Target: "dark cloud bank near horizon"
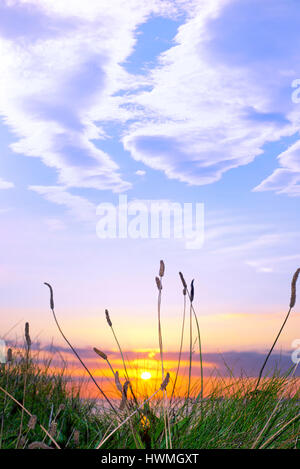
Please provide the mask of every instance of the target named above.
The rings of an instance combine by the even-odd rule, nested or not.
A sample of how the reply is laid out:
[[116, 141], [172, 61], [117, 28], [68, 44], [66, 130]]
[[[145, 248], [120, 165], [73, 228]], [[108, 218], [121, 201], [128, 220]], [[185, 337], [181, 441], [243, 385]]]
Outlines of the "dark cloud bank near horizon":
[[[207, 378], [212, 375], [225, 377], [230, 375], [230, 371], [234, 377], [257, 377], [269, 349], [264, 352], [256, 351], [232, 351], [203, 353], [203, 362], [209, 365], [204, 368], [204, 374]], [[264, 372], [264, 376], [270, 375], [275, 372], [281, 375], [290, 372], [295, 365], [292, 359], [292, 353], [296, 351], [294, 349], [287, 351], [276, 351], [272, 353], [269, 359]], [[61, 360], [60, 353], [67, 353], [69, 356], [67, 360], [70, 366], [76, 363], [80, 364], [72, 353], [68, 347], [49, 345], [42, 347], [37, 344], [33, 346], [33, 350], [39, 350], [42, 352], [51, 352], [54, 354], [53, 359], [53, 364], [57, 365], [61, 364]], [[92, 348], [75, 348], [83, 360], [88, 360], [90, 366], [97, 367], [103, 369], [106, 365], [105, 361], [98, 357]], [[156, 353], [155, 357], [148, 357], [150, 350], [145, 352], [131, 351], [124, 351], [124, 356], [129, 360], [155, 360], [159, 361], [159, 353]], [[174, 367], [169, 371], [176, 371], [178, 356], [178, 352], [166, 352], [164, 355], [164, 360], [169, 361], [174, 361]], [[200, 376], [199, 355], [196, 351], [193, 355], [193, 377]], [[112, 362], [121, 357], [117, 352], [104, 349], [104, 351]], [[182, 353], [181, 360], [185, 362], [189, 360], [189, 352], [186, 351]], [[295, 376], [300, 377], [300, 367], [295, 370]], [[7, 345], [14, 347], [13, 342], [7, 342]], [[300, 351], [296, 357], [300, 359]], [[181, 370], [184, 371], [184, 366]]]

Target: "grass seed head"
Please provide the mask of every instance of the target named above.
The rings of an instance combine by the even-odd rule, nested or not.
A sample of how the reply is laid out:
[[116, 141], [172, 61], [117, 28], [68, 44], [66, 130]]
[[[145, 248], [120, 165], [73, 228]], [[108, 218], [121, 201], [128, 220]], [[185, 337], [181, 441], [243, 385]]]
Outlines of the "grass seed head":
[[107, 355], [103, 352], [95, 347], [93, 349], [95, 353], [101, 357], [102, 359], [107, 360]]
[[119, 378], [119, 373], [117, 370], [115, 373], [115, 383], [118, 390], [122, 393], [123, 393], [123, 389]]
[[165, 269], [165, 265], [163, 260], [160, 260], [160, 263], [159, 276], [162, 277], [164, 276]]
[[51, 450], [54, 449], [43, 442], [40, 442], [36, 441], [34, 442], [33, 442], [28, 445], [28, 449], [47, 449]]
[[166, 388], [168, 384], [170, 379], [170, 376], [169, 371], [166, 375], [166, 376], [161, 385], [161, 390], [166, 390]]
[[8, 348], [7, 353], [7, 361], [8, 363], [12, 362], [13, 358], [12, 349], [10, 348]]
[[50, 426], [49, 433], [50, 434], [52, 438], [54, 438], [57, 432], [57, 424], [56, 422], [52, 422]]
[[122, 410], [125, 408], [127, 401], [127, 395], [128, 389], [130, 382], [128, 381], [126, 381], [123, 386], [122, 393], [122, 400], [119, 409]]
[[50, 307], [53, 311], [54, 307], [53, 291], [53, 290], [51, 285], [48, 283], [44, 282], [45, 285], [48, 286], [48, 287], [50, 291]]
[[110, 327], [112, 327], [112, 324], [109, 313], [107, 309], [105, 309], [105, 314], [107, 322]]
[[29, 332], [29, 324], [27, 321], [25, 324], [25, 338], [28, 349], [31, 347], [31, 340]]
[[37, 416], [35, 415], [31, 415], [31, 416], [28, 423], [28, 429], [33, 430], [34, 430], [35, 427], [37, 422]]
[[156, 277], [155, 279], [157, 287], [159, 291], [162, 290], [162, 285], [160, 280], [159, 277]]
[[182, 273], [180, 272], [179, 271], [179, 275], [182, 282], [184, 288], [187, 289], [187, 285]]
[[191, 302], [193, 302], [194, 298], [194, 278], [191, 283], [190, 299]]
[[65, 409], [65, 405], [64, 404], [60, 404], [59, 408], [58, 409], [58, 413], [59, 413]]
[[300, 271], [300, 268], [298, 268], [293, 277], [291, 287], [291, 293], [290, 304], [290, 308], [292, 308], [295, 306], [296, 300], [296, 286]]

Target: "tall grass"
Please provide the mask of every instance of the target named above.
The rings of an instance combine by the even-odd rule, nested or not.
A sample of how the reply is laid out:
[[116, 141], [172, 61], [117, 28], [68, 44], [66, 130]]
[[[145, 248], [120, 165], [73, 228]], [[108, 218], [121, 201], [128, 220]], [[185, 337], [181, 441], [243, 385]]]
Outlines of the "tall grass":
[[[138, 393], [133, 388], [123, 351], [112, 325], [109, 313], [105, 310], [107, 322], [117, 343], [124, 370], [115, 370], [106, 354], [94, 346], [94, 351], [107, 365], [113, 377], [113, 382], [120, 399], [119, 405], [111, 401], [62, 330], [54, 310], [54, 296], [52, 286], [46, 283], [50, 291], [50, 308], [58, 329], [98, 391], [103, 405], [92, 399], [82, 399], [81, 394], [86, 382], [76, 385], [71, 381], [64, 366], [58, 371], [53, 371], [50, 357], [41, 362], [41, 357], [32, 348], [28, 322], [25, 327], [24, 347], [11, 347], [8, 351], [7, 363], [1, 367], [0, 382], [0, 448], [107, 448], [152, 448], [157, 449], [170, 448], [195, 449], [228, 448], [300, 448], [300, 405], [299, 380], [295, 376], [297, 364], [284, 374], [276, 370], [269, 376], [263, 376], [263, 371], [296, 301], [296, 284], [300, 270], [293, 277], [289, 312], [267, 356], [257, 380], [233, 377], [231, 373], [226, 385], [219, 379], [212, 379], [209, 393], [204, 399], [203, 386], [203, 363], [200, 325], [194, 307], [194, 281], [189, 289], [182, 273], [180, 277], [183, 287], [184, 305], [176, 373], [170, 375], [165, 368], [162, 323], [162, 280], [165, 273], [165, 266], [162, 260], [156, 282], [158, 289], [158, 339], [160, 354], [161, 382], [149, 397]], [[187, 298], [189, 299], [190, 339], [190, 353], [188, 386], [184, 397], [178, 398], [176, 393], [181, 362]], [[191, 385], [192, 369], [192, 333], [193, 317], [196, 325], [199, 350], [200, 372], [200, 389], [193, 390]], [[168, 397], [168, 390], [171, 385], [171, 391]]]

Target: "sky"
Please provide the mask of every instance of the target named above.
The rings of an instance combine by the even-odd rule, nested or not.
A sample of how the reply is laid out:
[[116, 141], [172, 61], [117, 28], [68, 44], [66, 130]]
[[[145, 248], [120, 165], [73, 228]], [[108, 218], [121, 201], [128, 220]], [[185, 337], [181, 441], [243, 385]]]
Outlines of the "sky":
[[[105, 322], [104, 309], [108, 308], [125, 350], [137, 353], [158, 353], [156, 279], [161, 258], [166, 265], [162, 296], [162, 323], [165, 348], [171, 353], [178, 351], [183, 301], [178, 271], [183, 272], [188, 282], [195, 278], [195, 305], [200, 323], [204, 351], [208, 354], [229, 353], [234, 361], [237, 354], [255, 367], [274, 339], [288, 308], [291, 277], [300, 264], [299, 200], [300, 194], [300, 40], [299, 36], [300, 12], [297, 0], [109, 0], [59, 0], [0, 0], [0, 140], [1, 144], [0, 187], [1, 244], [0, 293], [1, 334], [13, 340], [21, 339], [24, 322], [29, 320], [33, 337], [44, 345], [53, 341], [59, 347], [64, 346], [49, 311], [49, 293], [42, 282], [52, 283], [57, 314], [68, 337], [82, 350], [95, 346], [114, 351], [115, 345]], [[152, 201], [204, 207], [204, 243], [193, 249], [187, 248], [186, 239], [171, 237], [139, 237], [138, 223], [145, 219]], [[141, 215], [127, 237], [104, 238], [99, 235], [99, 221], [103, 215], [99, 207], [117, 207], [121, 196], [141, 209]], [[300, 333], [300, 313], [297, 304], [277, 346], [277, 353], [288, 353]]]

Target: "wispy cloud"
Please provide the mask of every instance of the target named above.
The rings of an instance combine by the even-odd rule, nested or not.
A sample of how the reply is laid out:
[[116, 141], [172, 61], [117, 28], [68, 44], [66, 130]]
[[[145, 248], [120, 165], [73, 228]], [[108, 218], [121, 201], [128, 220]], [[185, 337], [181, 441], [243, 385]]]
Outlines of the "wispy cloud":
[[[265, 351], [241, 351], [231, 350], [223, 352], [214, 352], [204, 353], [203, 357], [204, 367], [204, 376], [210, 376], [214, 374], [221, 376], [228, 376], [229, 368], [236, 377], [243, 375], [250, 377], [258, 376], [259, 371], [265, 357]], [[154, 372], [157, 372], [159, 361], [159, 353], [146, 351], [133, 351], [129, 350], [124, 352], [126, 358], [130, 361], [132, 368], [137, 367], [137, 371], [141, 372], [146, 368], [153, 367]], [[291, 350], [275, 351], [270, 358], [269, 369], [271, 370], [278, 366], [282, 373], [287, 372], [292, 367]], [[91, 368], [103, 371], [107, 369], [107, 364], [96, 356], [94, 352], [91, 348], [76, 348], [79, 354]], [[70, 363], [77, 364], [70, 350], [64, 347], [56, 346], [44, 346], [42, 350], [54, 353], [56, 352], [61, 353], [65, 360]], [[165, 358], [169, 372], [175, 372], [177, 368], [178, 358], [178, 352], [165, 352]], [[111, 350], [104, 350], [109, 357], [110, 361], [114, 367], [122, 368], [122, 362], [119, 354]], [[183, 351], [180, 374], [186, 376], [189, 362], [189, 352]], [[200, 377], [200, 370], [198, 364], [198, 357], [194, 356], [193, 376]], [[61, 365], [58, 355], [52, 364]], [[295, 375], [299, 376], [299, 372]]]
[[6, 181], [1, 178], [0, 179], [0, 189], [9, 189], [14, 187], [14, 184], [11, 182]]
[[[118, 0], [114, 2], [69, 1], [31, 0], [10, 2], [5, 0], [0, 6], [0, 42], [1, 64], [0, 87], [0, 112], [17, 138], [11, 148], [16, 152], [39, 158], [57, 173], [57, 182], [66, 188], [91, 188], [119, 192], [128, 190], [133, 184], [122, 176], [122, 164], [101, 148], [101, 142], [108, 137], [106, 126], [112, 122], [123, 123], [123, 144], [134, 159], [163, 172], [169, 177], [193, 185], [209, 184], [220, 179], [224, 173], [239, 166], [251, 163], [263, 150], [264, 144], [299, 132], [300, 110], [291, 101], [291, 82], [296, 76], [295, 64], [299, 60], [298, 29], [299, 12], [293, 1], [280, 0], [274, 9], [269, 1], [247, 0], [241, 3], [232, 0], [162, 1]], [[158, 65], [141, 76], [127, 73], [125, 63], [133, 52], [138, 39], [137, 28], [153, 15], [175, 17], [178, 12], [185, 12], [185, 22], [180, 26], [173, 46], [160, 55]], [[299, 142], [292, 147], [279, 157], [281, 166], [255, 190], [272, 190], [299, 196]]]
[[284, 267], [288, 266], [290, 272], [291, 271], [290, 267], [294, 265], [294, 267], [300, 263], [300, 254], [290, 254], [292, 255], [277, 256], [263, 257], [251, 259], [246, 261], [246, 264], [254, 268], [259, 272], [263, 272], [267, 273], [280, 270]]
[[144, 176], [146, 173], [146, 171], [142, 170], [137, 170], [135, 174], [139, 176]]
[[277, 246], [279, 244], [285, 244], [288, 236], [291, 237], [299, 236], [299, 234], [292, 234], [284, 233], [280, 233], [276, 234], [268, 233], [269, 234], [258, 235], [254, 235], [252, 239], [248, 241], [223, 247], [214, 251], [217, 254], [222, 253], [226, 253], [231, 254], [235, 252], [242, 252], [243, 254], [251, 250], [256, 250], [260, 248]]
[[50, 231], [60, 231], [65, 229], [66, 227], [65, 223], [61, 220], [57, 218], [53, 218], [47, 217], [49, 218], [45, 218], [44, 221], [45, 225], [49, 228]]
[[[43, 196], [47, 200], [56, 204], [66, 207], [73, 217], [79, 220], [88, 221], [95, 221], [96, 217], [96, 206], [85, 198], [77, 195], [74, 195], [65, 190], [65, 188], [58, 186], [30, 186], [29, 189]], [[57, 222], [53, 223], [53, 219], [52, 222], [50, 220], [50, 224], [53, 228], [54, 224], [57, 228]]]
[[257, 191], [274, 191], [280, 194], [286, 194], [290, 196], [300, 196], [300, 139], [277, 157], [280, 164], [280, 168], [275, 170], [275, 171], [253, 190]]
[[107, 152], [101, 150], [101, 141], [106, 135], [101, 122], [117, 121], [123, 122], [130, 117], [128, 111], [120, 105], [121, 98], [115, 94], [122, 89], [139, 86], [138, 76], [134, 81], [121, 65], [132, 52], [136, 41], [135, 34], [136, 28], [152, 13], [164, 14], [175, 9], [169, 2], [124, 1], [120, 0], [113, 2], [75, 1], [71, 3], [65, 0], [54, 2], [46, 0], [18, 0], [13, 2], [4, 0], [0, 7], [0, 51], [1, 55], [0, 94], [0, 113], [16, 137], [16, 142], [10, 146], [14, 151], [28, 156], [40, 158], [45, 164], [56, 171], [59, 183], [67, 187], [91, 188], [116, 192], [128, 190], [132, 185], [122, 177], [120, 167]]
[[[229, 212], [212, 212], [208, 211], [206, 215], [205, 224], [205, 247], [209, 253], [228, 255], [242, 255], [248, 257], [246, 263], [250, 265], [252, 261], [250, 256], [254, 256], [253, 263], [257, 260], [262, 261], [262, 264], [269, 259], [274, 261], [280, 259], [284, 260], [295, 259], [295, 246], [299, 240], [299, 233], [296, 231], [287, 231], [284, 227], [278, 228], [273, 223], [267, 222], [262, 222], [258, 223], [252, 216], [235, 216]], [[288, 252], [283, 253], [282, 249], [284, 246]], [[281, 254], [279, 257], [278, 253], [279, 246]]]
[[[201, 2], [178, 32], [175, 45], [161, 55], [159, 65], [151, 71], [152, 89], [131, 96], [131, 103], [144, 110], [144, 119], [134, 123], [124, 137], [124, 145], [133, 157], [154, 169], [163, 171], [167, 177], [194, 185], [208, 184], [219, 180], [226, 171], [250, 163], [262, 153], [265, 144], [296, 133], [300, 129], [299, 122], [300, 108], [296, 108], [291, 99], [291, 83], [297, 73], [295, 67], [299, 60], [299, 41], [298, 32], [299, 12], [294, 1], [278, 1], [275, 9], [270, 1], [247, 0], [243, 2], [217, 0]], [[289, 172], [288, 189], [283, 177], [281, 191], [299, 195], [296, 183], [299, 177], [299, 158], [295, 152], [293, 167], [289, 164], [285, 170], [279, 170], [282, 176]], [[270, 180], [260, 186], [260, 190], [270, 187]], [[288, 158], [286, 154], [280, 161], [285, 164]]]

